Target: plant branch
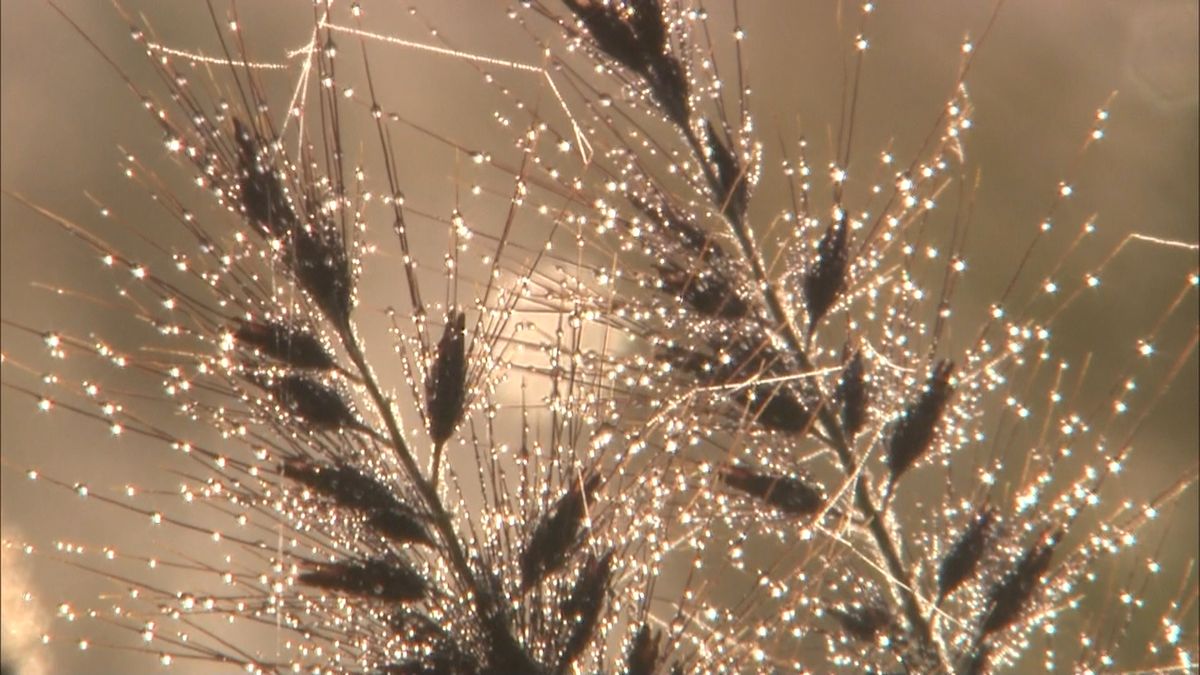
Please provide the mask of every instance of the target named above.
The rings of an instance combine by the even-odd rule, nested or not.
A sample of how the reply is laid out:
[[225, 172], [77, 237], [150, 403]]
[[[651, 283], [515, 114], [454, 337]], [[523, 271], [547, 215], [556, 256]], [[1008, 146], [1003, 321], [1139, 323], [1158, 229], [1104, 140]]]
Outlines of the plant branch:
[[[857, 480], [855, 488], [854, 505], [866, 522], [873, 541], [884, 561], [890, 575], [899, 581], [896, 589], [900, 596], [902, 609], [924, 651], [935, 658], [940, 672], [950, 672], [913, 586], [913, 578], [900, 556], [900, 548], [886, 528], [880, 511], [875, 504], [867, 481]], [[745, 222], [728, 214], [721, 204], [716, 204], [734, 234], [742, 254], [750, 266], [768, 310], [770, 319], [781, 332], [801, 371], [808, 372], [815, 371], [800, 333], [782, 301], [776, 285], [767, 272], [760, 252]], [[823, 440], [833, 449], [839, 460], [844, 476], [854, 476], [858, 468], [854, 455], [838, 421], [819, 386], [809, 384], [820, 403], [817, 414], [826, 436]], [[720, 194], [718, 178], [704, 157], [703, 147], [692, 128], [682, 128], [684, 135], [702, 167], [712, 193]], [[745, 180], [744, 172], [737, 180]]]
[[497, 647], [507, 650], [520, 649], [496, 605], [493, 595], [479, 582], [471, 568], [448, 511], [444, 507], [434, 485], [424, 478], [404, 438], [389, 401], [380, 388], [372, 371], [352, 330], [344, 330], [341, 334], [342, 341], [387, 429], [393, 450], [425, 503], [439, 532], [452, 567], [469, 590], [484, 626]]

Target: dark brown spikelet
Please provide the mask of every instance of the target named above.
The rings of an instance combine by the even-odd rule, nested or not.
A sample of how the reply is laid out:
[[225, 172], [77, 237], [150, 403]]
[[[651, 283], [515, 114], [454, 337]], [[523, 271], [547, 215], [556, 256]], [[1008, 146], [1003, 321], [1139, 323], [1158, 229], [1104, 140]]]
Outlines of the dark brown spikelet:
[[248, 219], [259, 228], [263, 236], [285, 238], [297, 229], [297, 218], [284, 190], [279, 175], [266, 164], [254, 131], [243, 123], [240, 119], [234, 118], [235, 138], [239, 150], [241, 203]]
[[307, 375], [291, 373], [270, 382], [266, 387], [280, 403], [312, 428], [319, 431], [335, 431], [348, 428], [360, 428], [361, 425], [347, 403], [336, 390]]
[[829, 226], [819, 242], [816, 259], [804, 280], [804, 293], [808, 313], [809, 331], [811, 332], [837, 301], [845, 286], [848, 261], [848, 225], [844, 216]]
[[670, 52], [660, 4], [658, 0], [635, 0], [629, 4], [630, 11], [624, 11], [613, 4], [584, 0], [564, 0], [564, 4], [575, 14], [589, 31], [598, 48], [610, 57], [643, 78], [652, 96], [673, 123], [681, 127], [685, 126], [688, 120], [687, 81], [681, 64]]
[[716, 197], [715, 202], [722, 206], [723, 212], [732, 223], [742, 223], [749, 200], [749, 185], [741, 165], [730, 146], [726, 144], [713, 128], [712, 124], [707, 120], [702, 120], [702, 129], [704, 133], [705, 150], [714, 168], [715, 182], [712, 186]]
[[434, 544], [421, 518], [413, 508], [396, 498], [392, 490], [375, 479], [347, 465], [326, 464], [307, 460], [290, 460], [284, 464], [283, 475], [305, 486], [341, 506], [366, 515], [369, 526], [380, 534], [398, 543], [406, 542], [430, 545]]
[[755, 389], [759, 401], [765, 400], [765, 403], [756, 403], [752, 405], [752, 414], [758, 423], [771, 430], [792, 434], [804, 432], [810, 429], [813, 415], [809, 409], [800, 399], [799, 395], [786, 385], [761, 385]]
[[667, 234], [671, 243], [682, 248], [687, 253], [704, 261], [725, 259], [727, 254], [710, 235], [670, 207], [664, 200], [656, 207], [637, 197], [629, 197], [633, 205]]
[[263, 355], [281, 362], [293, 368], [329, 370], [336, 366], [335, 361], [317, 337], [301, 328], [277, 322], [244, 322], [233, 335], [237, 342], [254, 349]]
[[865, 642], [874, 642], [879, 632], [895, 623], [889, 609], [877, 604], [871, 604], [863, 605], [857, 604], [836, 608], [829, 608], [828, 612], [837, 620], [843, 632], [854, 639]]
[[437, 347], [437, 352], [426, 382], [427, 412], [430, 435], [436, 446], [440, 446], [450, 438], [464, 414], [467, 368], [465, 348], [465, 316], [462, 312], [450, 311], [444, 330]]
[[995, 515], [990, 509], [984, 509], [977, 514], [955, 541], [939, 566], [937, 581], [940, 601], [951, 594], [963, 583], [973, 576], [984, 553]]
[[683, 302], [701, 315], [733, 320], [743, 318], [749, 314], [749, 307], [736, 293], [729, 282], [718, 272], [711, 270], [700, 271], [695, 273], [675, 267], [659, 267], [659, 271], [663, 290], [677, 297]]
[[648, 53], [644, 75], [655, 97], [670, 119], [677, 125], [685, 125], [688, 118], [688, 90], [686, 78], [681, 64], [670, 52], [660, 0], [633, 0], [634, 13], [631, 22], [643, 47]]
[[319, 564], [314, 571], [302, 573], [299, 577], [299, 583], [337, 593], [389, 602], [410, 602], [423, 599], [427, 592], [427, 585], [424, 579], [404, 561], [396, 557], [377, 559]]
[[911, 403], [895, 426], [888, 445], [887, 462], [893, 483], [927, 451], [932, 443], [945, 408], [953, 392], [950, 380], [954, 367], [952, 362], [944, 360], [937, 364], [924, 389], [916, 400]]
[[584, 567], [569, 596], [561, 608], [561, 614], [570, 624], [570, 632], [559, 662], [559, 672], [565, 672], [570, 665], [586, 648], [594, 636], [609, 584], [613, 551], [610, 550], [598, 559], [590, 557]]
[[462, 650], [455, 640], [426, 616], [412, 613], [393, 617], [392, 624], [397, 638], [407, 645], [422, 645], [423, 653], [419, 657], [385, 665], [377, 672], [388, 675], [474, 675], [480, 672], [479, 666], [471, 656]]
[[547, 574], [560, 568], [566, 561], [567, 555], [576, 542], [585, 512], [585, 502], [599, 485], [600, 477], [593, 475], [585, 479], [582, 491], [578, 484], [573, 484], [570, 489], [538, 523], [520, 560], [522, 578], [521, 589], [528, 590], [541, 581]]
[[419, 645], [421, 656], [382, 666], [377, 672], [390, 675], [474, 675], [481, 670], [473, 657], [460, 647], [452, 636], [434, 621], [421, 612], [403, 611], [390, 617], [389, 621], [394, 637], [411, 647]]
[[349, 265], [349, 260], [341, 238], [332, 224], [323, 223], [313, 232], [298, 228], [293, 234], [291, 244], [292, 264], [297, 282], [313, 300], [327, 318], [341, 331], [348, 331], [352, 300], [353, 280]]
[[658, 660], [660, 643], [662, 635], [661, 631], [652, 630], [648, 624], [643, 624], [638, 631], [630, 647], [626, 660], [625, 675], [653, 675]]
[[798, 478], [786, 476], [757, 473], [741, 467], [733, 467], [722, 472], [722, 479], [731, 487], [757, 498], [789, 515], [810, 515], [819, 511], [824, 503], [824, 499], [820, 491]]
[[547, 670], [536, 662], [510, 634], [499, 635], [489, 632], [488, 657], [488, 665], [484, 670], [479, 671], [478, 675], [510, 675], [518, 673], [529, 675], [540, 675]]
[[340, 234], [335, 226], [319, 216], [313, 216], [311, 225], [303, 226], [285, 192], [279, 174], [266, 164], [255, 132], [235, 117], [235, 138], [239, 148], [241, 201], [247, 217], [265, 237], [283, 240], [286, 260], [290, 266], [297, 282], [330, 321], [343, 331], [348, 329], [353, 281], [347, 253]]
[[1055, 548], [1062, 537], [1062, 530], [1057, 530], [1047, 536], [1043, 536], [1023, 554], [1014, 567], [988, 591], [988, 610], [981, 624], [980, 634], [986, 636], [1004, 629], [1019, 619], [1025, 608], [1040, 586], [1042, 578], [1049, 568]]
[[853, 441], [866, 422], [868, 395], [865, 380], [865, 366], [861, 351], [856, 351], [843, 371], [842, 375], [836, 390], [836, 398], [840, 405], [840, 414], [843, 430], [848, 440]]

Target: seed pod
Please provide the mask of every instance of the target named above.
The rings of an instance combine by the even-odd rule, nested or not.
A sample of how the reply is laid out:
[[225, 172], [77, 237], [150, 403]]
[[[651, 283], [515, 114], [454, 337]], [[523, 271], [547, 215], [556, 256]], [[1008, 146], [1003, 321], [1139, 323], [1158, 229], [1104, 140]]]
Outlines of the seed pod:
[[658, 267], [663, 291], [674, 295], [701, 315], [733, 320], [745, 317], [749, 312], [749, 307], [736, 293], [729, 282], [720, 274], [712, 270], [707, 270], [694, 273], [674, 267]]
[[829, 608], [828, 612], [836, 619], [844, 632], [854, 639], [865, 642], [873, 642], [880, 631], [894, 624], [892, 615], [887, 608], [876, 604], [863, 605], [857, 604], [845, 606], [841, 608]]
[[233, 335], [237, 342], [252, 348], [264, 355], [277, 360], [293, 368], [331, 370], [337, 365], [317, 337], [299, 327], [277, 322], [244, 322]]
[[569, 622], [570, 634], [559, 661], [559, 672], [565, 672], [572, 662], [581, 655], [593, 638], [608, 587], [613, 551], [610, 550], [597, 560], [590, 556], [572, 590], [571, 594], [561, 607], [561, 616]]
[[836, 391], [836, 398], [841, 404], [841, 419], [843, 430], [848, 440], [853, 441], [865, 424], [868, 400], [868, 394], [865, 381], [865, 366], [861, 351], [856, 351], [843, 372]]
[[347, 465], [324, 464], [306, 460], [288, 460], [284, 466], [283, 475], [300, 483], [345, 508], [351, 509], [366, 515], [368, 524], [380, 534], [398, 543], [409, 542], [430, 545], [434, 544], [420, 517], [414, 509], [395, 497], [392, 490], [375, 479]]
[[984, 509], [975, 516], [953, 544], [940, 565], [938, 575], [939, 602], [949, 595], [974, 574], [983, 555], [995, 514], [990, 510]]
[[714, 167], [716, 183], [712, 185], [716, 203], [721, 206], [724, 214], [734, 223], [740, 223], [744, 217], [749, 197], [748, 181], [740, 164], [732, 150], [716, 133], [708, 120], [704, 119], [701, 126], [704, 133], [705, 150]]
[[741, 467], [733, 467], [722, 472], [722, 478], [729, 486], [755, 497], [789, 515], [810, 515], [819, 511], [824, 503], [824, 499], [820, 491], [797, 478], [757, 473]]
[[269, 383], [267, 387], [274, 397], [285, 407], [315, 430], [320, 431], [335, 431], [348, 428], [358, 428], [362, 426], [345, 401], [336, 390], [309, 376], [291, 373]]
[[804, 285], [805, 299], [808, 312], [810, 333], [836, 302], [845, 286], [848, 261], [848, 230], [846, 217], [844, 216], [829, 226], [818, 244], [816, 261], [805, 277]]
[[521, 590], [528, 590], [538, 583], [548, 574], [558, 569], [565, 563], [568, 552], [576, 542], [585, 512], [585, 502], [599, 485], [600, 479], [596, 474], [586, 478], [582, 491], [578, 484], [573, 484], [566, 494], [561, 497], [549, 513], [545, 514], [536, 527], [520, 560], [522, 577]]
[[299, 577], [300, 583], [329, 591], [389, 602], [410, 602], [425, 598], [427, 585], [424, 579], [404, 561], [395, 557], [378, 559], [319, 564], [314, 571], [302, 573]]
[[626, 661], [625, 675], [653, 675], [658, 660], [660, 643], [662, 635], [661, 631], [652, 630], [648, 624], [643, 624], [638, 631], [630, 647]]
[[448, 440], [463, 417], [466, 392], [467, 365], [465, 351], [465, 314], [452, 310], [448, 315], [443, 334], [437, 346], [437, 352], [426, 382], [427, 413], [430, 435], [436, 446], [441, 446]]
[[952, 362], [944, 360], [937, 364], [923, 391], [915, 401], [911, 403], [901, 418], [896, 424], [888, 446], [887, 463], [890, 470], [892, 484], [928, 450], [934, 438], [946, 405], [954, 390], [949, 381], [954, 367]]
[[1043, 536], [1023, 554], [1014, 567], [997, 583], [988, 592], [988, 610], [981, 624], [981, 635], [986, 636], [1004, 629], [1019, 619], [1026, 605], [1040, 586], [1041, 578], [1049, 568], [1053, 553], [1063, 534], [1060, 528], [1047, 536]]

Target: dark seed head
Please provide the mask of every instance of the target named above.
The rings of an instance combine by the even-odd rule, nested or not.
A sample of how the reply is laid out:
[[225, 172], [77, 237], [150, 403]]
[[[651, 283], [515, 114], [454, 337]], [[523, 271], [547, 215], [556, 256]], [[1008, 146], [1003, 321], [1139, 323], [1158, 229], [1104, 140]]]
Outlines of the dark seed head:
[[329, 591], [388, 602], [409, 602], [423, 599], [427, 591], [427, 585], [424, 579], [404, 561], [396, 557], [389, 557], [385, 559], [374, 559], [363, 561], [351, 561], [316, 565], [315, 571], [302, 573], [299, 578], [300, 583]]
[[292, 373], [269, 382], [266, 387], [280, 403], [315, 430], [322, 431], [333, 431], [361, 426], [349, 406], [337, 391], [310, 376]]
[[848, 230], [846, 218], [844, 216], [829, 226], [819, 242], [816, 260], [804, 279], [804, 289], [809, 321], [810, 333], [836, 302], [845, 286], [848, 260]]
[[[279, 174], [267, 165], [254, 131], [235, 117], [235, 138], [239, 149], [241, 202], [247, 218], [259, 228], [260, 234], [283, 240], [286, 260], [291, 267], [297, 283], [310, 297], [327, 318], [341, 330], [348, 329], [353, 283], [347, 252], [340, 233], [334, 225], [315, 215], [311, 226], [303, 226], [285, 192]], [[320, 211], [310, 208], [314, 214]]]
[[390, 675], [474, 675], [480, 672], [479, 666], [467, 652], [433, 620], [421, 613], [413, 611], [405, 611], [391, 616], [389, 623], [395, 636], [407, 646], [420, 648], [422, 656], [383, 666], [379, 672]]
[[233, 335], [237, 342], [254, 349], [263, 355], [281, 362], [293, 368], [330, 370], [335, 367], [336, 363], [316, 336], [299, 327], [277, 322], [244, 322]]
[[692, 272], [674, 267], [658, 267], [663, 290], [677, 297], [683, 302], [701, 315], [733, 320], [745, 317], [749, 312], [749, 306], [736, 294], [731, 285], [718, 271], [708, 270]]
[[714, 166], [716, 183], [712, 186], [718, 204], [722, 206], [723, 212], [733, 223], [740, 223], [744, 217], [749, 199], [749, 187], [743, 168], [730, 147], [717, 134], [709, 121], [705, 119], [702, 124], [706, 154]]
[[452, 310], [447, 318], [443, 334], [437, 346], [437, 352], [426, 382], [427, 412], [430, 435], [436, 446], [440, 446], [448, 440], [463, 417], [466, 388], [467, 365], [465, 350], [465, 314]]
[[755, 497], [789, 515], [810, 515], [819, 511], [825, 501], [820, 491], [798, 478], [757, 473], [741, 467], [733, 467], [722, 472], [722, 478], [729, 486]]
[[654, 222], [667, 236], [670, 245], [680, 247], [687, 254], [704, 261], [725, 259], [726, 254], [713, 237], [705, 232], [691, 221], [674, 210], [662, 199], [656, 207], [637, 197], [630, 197], [631, 203], [648, 218]]
[[1027, 605], [1041, 585], [1041, 578], [1049, 568], [1055, 548], [1062, 537], [1062, 530], [1057, 530], [1049, 534], [1041, 536], [1020, 558], [1012, 569], [988, 591], [988, 610], [981, 624], [981, 634], [986, 636], [1004, 629], [1019, 619]]
[[239, 151], [240, 191], [242, 205], [247, 218], [258, 227], [264, 236], [285, 237], [296, 228], [297, 220], [293, 209], [286, 195], [279, 177], [266, 163], [254, 131], [239, 119], [234, 118], [235, 138]]
[[571, 594], [562, 605], [561, 614], [570, 624], [569, 636], [560, 659], [560, 672], [565, 672], [567, 667], [584, 651], [594, 636], [607, 591], [611, 570], [613, 551], [610, 550], [598, 559], [590, 556], [572, 590]]
[[937, 364], [924, 389], [915, 401], [911, 403], [901, 418], [896, 424], [888, 445], [887, 462], [893, 483], [926, 452], [932, 443], [945, 408], [954, 390], [949, 381], [954, 367], [952, 362], [944, 360]]
[[790, 434], [805, 432], [811, 428], [813, 414], [800, 399], [799, 395], [786, 385], [760, 385], [754, 389], [758, 397], [750, 410], [756, 422], [769, 429]]
[[519, 673], [526, 675], [540, 675], [547, 670], [527, 653], [526, 649], [513, 636], [510, 630], [491, 623], [485, 633], [486, 639], [487, 667], [478, 675], [511, 675]]
[[570, 489], [539, 522], [521, 556], [522, 590], [528, 590], [538, 583], [548, 574], [560, 568], [566, 561], [567, 555], [576, 542], [585, 512], [585, 502], [599, 485], [600, 477], [593, 475], [585, 479], [582, 491], [578, 484], [573, 484]]
[[985, 551], [989, 533], [996, 515], [988, 508], [978, 513], [959, 536], [951, 547], [939, 567], [938, 580], [939, 599], [947, 597], [974, 574]]
[[581, 0], [563, 0], [567, 6], [587, 28], [599, 49], [623, 66], [640, 75], [645, 81], [651, 94], [672, 122], [681, 127], [686, 125], [688, 117], [687, 94], [687, 81], [679, 61], [670, 52], [659, 0], [640, 0], [630, 3], [631, 12], [626, 12], [612, 4]]
[[290, 460], [284, 466], [283, 475], [305, 486], [341, 506], [366, 515], [368, 524], [380, 534], [398, 543], [408, 542], [433, 545], [433, 541], [416, 511], [396, 497], [391, 489], [368, 475], [346, 465], [325, 464], [306, 460]]
[[615, 60], [633, 71], [644, 74], [649, 53], [644, 48], [631, 23], [626, 21], [618, 9], [606, 3], [591, 2], [590, 0], [564, 0], [564, 4], [574, 12], [588, 30], [599, 49]]
[[887, 608], [877, 604], [859, 605], [855, 604], [837, 608], [829, 608], [829, 612], [838, 622], [844, 633], [857, 640], [865, 642], [873, 642], [880, 631], [890, 626], [894, 623], [892, 615]]
[[662, 636], [661, 631], [652, 630], [648, 624], [643, 624], [638, 631], [630, 647], [627, 657], [625, 675], [653, 675], [658, 660], [660, 643]]
[[378, 672], [388, 675], [477, 675], [480, 671], [479, 666], [471, 656], [460, 648], [450, 636], [443, 634], [434, 639], [425, 639], [418, 635], [402, 634], [405, 645], [424, 644], [425, 648], [422, 656], [401, 662], [389, 664], [381, 668]]
[[865, 425], [867, 412], [868, 396], [865, 380], [865, 366], [861, 351], [856, 351], [844, 370], [836, 391], [836, 398], [841, 406], [841, 419], [843, 430], [849, 440], [853, 440]]
[[298, 285], [307, 293], [322, 312], [340, 330], [348, 330], [352, 301], [353, 278], [350, 271], [349, 262], [342, 240], [332, 224], [322, 224], [315, 233], [298, 228], [293, 231], [290, 244], [290, 259]]

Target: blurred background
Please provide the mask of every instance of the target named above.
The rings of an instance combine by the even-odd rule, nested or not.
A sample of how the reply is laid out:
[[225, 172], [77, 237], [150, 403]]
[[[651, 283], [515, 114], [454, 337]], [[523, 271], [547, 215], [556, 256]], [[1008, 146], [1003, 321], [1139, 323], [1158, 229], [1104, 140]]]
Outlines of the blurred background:
[[[1093, 212], [1099, 230], [1079, 265], [1063, 272], [1076, 278], [1132, 232], [1195, 243], [1199, 223], [1198, 2], [1182, 0], [1136, 3], [1119, 0], [1008, 1], [972, 66], [967, 85], [975, 108], [974, 127], [966, 138], [967, 170], [980, 178], [966, 254], [971, 269], [959, 300], [960, 314], [978, 317], [1003, 288], [1063, 179], [1070, 176], [1075, 195], [1054, 215], [1058, 227], [1032, 264], [1048, 264]], [[91, 194], [143, 232], [153, 232], [156, 212], [122, 176], [118, 163], [125, 151], [164, 166], [161, 137], [115, 71], [46, 2], [0, 1], [2, 183], [5, 191], [21, 194], [101, 232], [119, 247], [148, 250], [131, 229], [103, 222]], [[114, 509], [80, 508], [70, 498], [26, 486], [22, 472], [30, 464], [109, 487], [153, 479], [164, 461], [132, 439], [108, 440], [99, 425], [63, 415], [35, 418], [30, 399], [2, 391], [3, 537], [50, 541], [63, 536], [148, 550], [160, 544]], [[868, 176], [885, 146], [903, 161], [922, 144], [954, 83], [962, 39], [981, 35], [993, 9], [992, 2], [881, 2], [865, 33], [870, 42], [859, 100], [851, 178]], [[857, 8], [827, 8], [803, 7], [822, 3], [746, 3], [740, 7], [747, 37], [745, 59], [762, 139], [808, 137], [813, 167], [825, 167], [838, 123], [844, 82], [843, 55], [858, 22]], [[0, 202], [3, 318], [80, 335], [120, 336], [129, 323], [119, 311], [75, 298], [56, 297], [33, 282], [109, 294], [112, 282], [89, 251], [7, 195]], [[1102, 292], [1057, 325], [1056, 356], [1076, 360], [1093, 353], [1093, 374], [1104, 383], [1134, 356], [1135, 345], [1196, 267], [1196, 252], [1144, 244], [1130, 244], [1109, 269]], [[387, 105], [470, 146], [500, 150], [511, 145], [491, 118], [494, 102], [481, 105], [478, 76], [460, 61], [396, 47], [371, 46], [373, 63]], [[4, 653], [23, 667], [17, 672], [116, 672], [128, 656], [107, 649], [80, 654], [36, 647], [50, 605], [10, 604], [15, 592], [29, 590], [38, 598], [87, 593], [89, 580], [15, 560], [5, 552]], [[1136, 479], [1124, 483], [1142, 500], [1197, 462], [1197, 360], [1194, 353], [1137, 438]], [[497, 3], [457, 0], [421, 9], [458, 49], [538, 64], [538, 52]], [[257, 58], [276, 61], [306, 41], [312, 15], [300, 4], [277, 2], [239, 5], [250, 49]], [[154, 76], [129, 38], [129, 26], [105, 3], [65, 0], [58, 3], [135, 82], [150, 82]], [[430, 212], [449, 213], [458, 176], [454, 164], [419, 148], [400, 167], [400, 184]], [[130, 1], [129, 7], [145, 11], [165, 44], [217, 53], [205, 7]], [[1184, 560], [1197, 556], [1196, 489], [1183, 502], [1163, 559]], [[1196, 330], [1195, 292], [1168, 325], [1155, 357], [1163, 371]], [[398, 8], [364, 2], [372, 30], [428, 42], [422, 26]], [[1117, 90], [1104, 141], [1078, 156], [1097, 109]], [[41, 355], [36, 341], [4, 327], [5, 356]], [[369, 273], [360, 297], [378, 307], [391, 282]], [[777, 152], [770, 149], [760, 201], [771, 202]], [[538, 80], [507, 79], [536, 97]], [[715, 24], [727, 20], [727, 8], [712, 7]], [[1164, 594], [1179, 588], [1174, 579], [1165, 579]]]

